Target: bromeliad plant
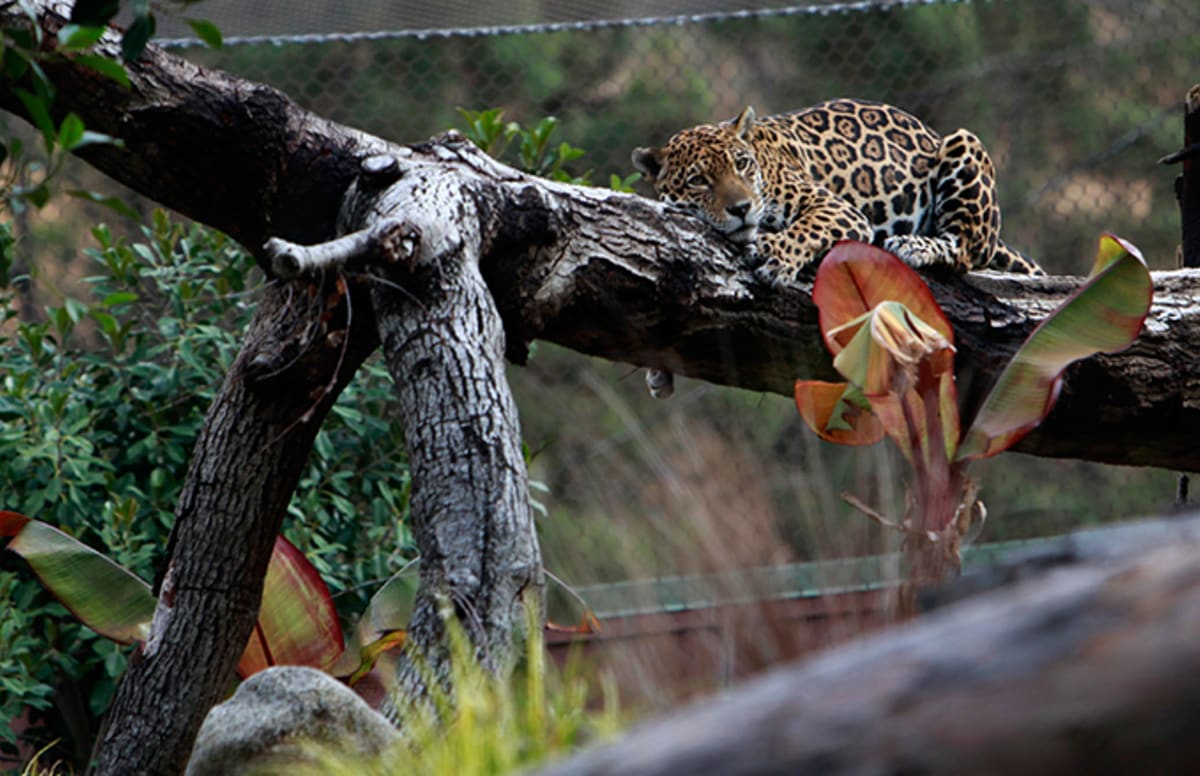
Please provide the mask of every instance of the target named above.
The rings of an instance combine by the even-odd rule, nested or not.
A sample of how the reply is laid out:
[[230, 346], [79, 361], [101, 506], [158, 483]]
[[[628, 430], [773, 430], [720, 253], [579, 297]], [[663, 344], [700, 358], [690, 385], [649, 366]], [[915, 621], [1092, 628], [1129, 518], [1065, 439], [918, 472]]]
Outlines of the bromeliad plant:
[[[330, 591], [314, 565], [290, 542], [280, 534], [276, 539], [264, 583], [257, 623], [236, 669], [242, 680], [275, 664], [313, 666], [343, 680], [373, 706], [381, 701], [394, 676], [416, 593], [415, 560], [388, 579], [373, 595], [353, 628], [343, 631]], [[15, 512], [0, 510], [0, 539], [9, 539], [5, 549], [23, 557], [40, 583], [84, 625], [106, 638], [123, 645], [148, 639], [156, 602], [149, 585], [135, 574], [58, 528]], [[586, 606], [579, 626], [545, 625], [546, 629], [586, 634], [599, 631], [599, 622]]]
[[961, 544], [969, 528], [987, 514], [967, 471], [971, 462], [1008, 449], [1045, 418], [1058, 396], [1064, 369], [1078, 359], [1127, 347], [1139, 334], [1151, 302], [1152, 283], [1144, 261], [1136, 247], [1107, 233], [1102, 237], [1095, 265], [1086, 282], [1038, 326], [1009, 362], [966, 428], [962, 430], [954, 370], [954, 331], [919, 275], [887, 252], [862, 243], [840, 243], [822, 260], [813, 290], [823, 338], [845, 383], [798, 380], [795, 385], [796, 406], [808, 426], [827, 441], [854, 445], [871, 444], [887, 436], [893, 440], [913, 469], [906, 515], [892, 521], [846, 494], [846, 501], [881, 523], [904, 533], [909, 576], [901, 591], [901, 613], [912, 613], [915, 590], [959, 571]]
[[[369, 605], [359, 629], [344, 635], [329, 589], [309, 560], [293, 545], [280, 535], [277, 539], [264, 582], [263, 597], [256, 626], [236, 669], [242, 679], [272, 665], [307, 665], [344, 677], [354, 686], [374, 669], [384, 652], [403, 643], [405, 631], [383, 625], [397, 620], [389, 615], [397, 608], [394, 599], [402, 584], [388, 585]], [[149, 635], [156, 601], [147, 582], [73, 537], [48, 524], [14, 512], [0, 510], [0, 538], [9, 538], [6, 549], [23, 557], [39, 580], [81, 623], [120, 645], [145, 640]], [[359, 690], [373, 690], [379, 682], [368, 682]]]

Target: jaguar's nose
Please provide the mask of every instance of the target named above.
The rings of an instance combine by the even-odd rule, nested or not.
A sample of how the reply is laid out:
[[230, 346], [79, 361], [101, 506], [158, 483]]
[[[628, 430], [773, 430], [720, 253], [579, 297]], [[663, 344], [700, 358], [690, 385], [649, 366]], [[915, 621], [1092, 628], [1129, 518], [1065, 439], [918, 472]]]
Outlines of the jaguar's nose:
[[742, 200], [738, 202], [725, 207], [727, 213], [734, 217], [741, 219], [744, 219], [750, 210], [751, 204], [750, 200]]

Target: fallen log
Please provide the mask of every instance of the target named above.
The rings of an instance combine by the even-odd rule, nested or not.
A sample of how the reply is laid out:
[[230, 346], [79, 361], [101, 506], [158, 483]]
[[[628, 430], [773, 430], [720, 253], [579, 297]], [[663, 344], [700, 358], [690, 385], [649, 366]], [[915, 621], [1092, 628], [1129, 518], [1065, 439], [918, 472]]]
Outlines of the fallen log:
[[1196, 773], [1200, 767], [1200, 518], [1126, 527], [1106, 537], [1103, 532], [1086, 532], [1065, 541], [1059, 567], [998, 591], [989, 593], [769, 674], [728, 694], [643, 725], [624, 738], [546, 769], [541, 776], [653, 776], [686, 773], [718, 773], [727, 775], [920, 773], [929, 774]]

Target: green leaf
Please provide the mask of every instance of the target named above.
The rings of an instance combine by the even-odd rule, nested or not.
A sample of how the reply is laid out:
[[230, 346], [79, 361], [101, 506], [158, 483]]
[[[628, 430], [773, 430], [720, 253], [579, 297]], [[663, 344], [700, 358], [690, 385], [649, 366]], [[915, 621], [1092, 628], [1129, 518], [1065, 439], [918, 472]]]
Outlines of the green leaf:
[[40, 209], [45, 206], [50, 197], [49, 187], [44, 182], [35, 187], [31, 188], [23, 188], [18, 191], [19, 195], [27, 200], [37, 208]]
[[128, 88], [130, 83], [128, 74], [123, 64], [114, 60], [104, 57], [90, 54], [73, 57], [73, 61], [110, 78], [111, 79]]
[[197, 19], [186, 19], [187, 23], [201, 40], [207, 45], [212, 48], [220, 48], [223, 44], [223, 39], [222, 34], [216, 25], [209, 21]]
[[872, 414], [869, 402], [858, 388], [848, 383], [797, 380], [794, 389], [794, 396], [798, 411], [808, 427], [826, 441], [849, 445], [869, 445], [879, 441], [884, 435], [884, 430], [878, 419]]
[[362, 643], [370, 643], [394, 631], [405, 628], [411, 620], [419, 578], [412, 569], [407, 569], [392, 576], [372, 597], [359, 622], [359, 637]]
[[244, 678], [272, 665], [308, 665], [324, 670], [335, 663], [344, 649], [341, 627], [328, 589], [318, 572], [302, 553], [283, 537], [278, 536], [264, 583], [263, 597], [257, 625], [238, 666], [238, 673]]
[[104, 34], [106, 27], [102, 25], [88, 26], [76, 24], [68, 24], [59, 30], [57, 37], [60, 48], [67, 50], [77, 50], [86, 49], [94, 45]]
[[121, 44], [123, 60], [127, 63], [137, 60], [143, 52], [148, 42], [155, 32], [155, 20], [152, 14], [147, 13], [136, 17], [123, 36]]
[[85, 129], [82, 119], [73, 112], [66, 115], [60, 124], [57, 135], [58, 144], [65, 150], [72, 150], [77, 147], [83, 138]]
[[76, 114], [72, 112], [63, 119], [57, 131], [57, 143], [65, 151], [73, 151], [88, 145], [99, 144], [113, 144], [119, 147], [124, 145], [122, 141], [105, 134], [93, 131], [87, 130], [81, 118]]
[[16, 81], [29, 69], [30, 63], [29, 55], [25, 52], [14, 48], [9, 47], [4, 49], [3, 56], [3, 74], [4, 78], [12, 82]]
[[120, 198], [116, 196], [107, 196], [91, 191], [76, 189], [67, 192], [72, 196], [92, 202], [108, 208], [129, 218], [139, 221], [142, 217]]
[[101, 303], [102, 307], [109, 308], [120, 305], [124, 305], [138, 300], [138, 294], [130, 291], [124, 291], [122, 292], [113, 292], [104, 297]]
[[633, 184], [641, 179], [641, 172], [635, 172], [630, 175], [622, 179], [618, 174], [614, 173], [610, 174], [609, 186], [612, 190], [627, 193], [634, 193]]
[[13, 91], [24, 106], [32, 123], [41, 132], [48, 152], [53, 149], [57, 134], [54, 124], [50, 116], [48, 102], [44, 97], [35, 95], [23, 89], [13, 89]]
[[91, 316], [103, 333], [107, 334], [111, 337], [115, 334], [118, 328], [118, 322], [114, 316], [102, 310], [91, 310]]
[[75, 24], [86, 26], [103, 26], [113, 19], [119, 9], [119, 0], [75, 0], [70, 17], [70, 21]]
[[1099, 353], [1112, 353], [1125, 348], [1138, 336], [1152, 301], [1153, 287], [1149, 272], [1139, 251], [1132, 244], [1106, 233], [1101, 238], [1096, 263], [1088, 280], [1038, 326], [1010, 361], [985, 400], [957, 452], [957, 460], [987, 457], [1007, 449], [1040, 423], [1050, 411], [1060, 391], [1062, 372], [1074, 361]]
[[[120, 643], [127, 643], [147, 637], [156, 602], [147, 584], [125, 569], [84, 544], [53, 527], [36, 520], [28, 520], [9, 543], [8, 549], [22, 556], [28, 563], [42, 584], [85, 625], [104, 636]], [[0, 513], [9, 516], [4, 522], [6, 531], [18, 522], [10, 517], [15, 513]]]

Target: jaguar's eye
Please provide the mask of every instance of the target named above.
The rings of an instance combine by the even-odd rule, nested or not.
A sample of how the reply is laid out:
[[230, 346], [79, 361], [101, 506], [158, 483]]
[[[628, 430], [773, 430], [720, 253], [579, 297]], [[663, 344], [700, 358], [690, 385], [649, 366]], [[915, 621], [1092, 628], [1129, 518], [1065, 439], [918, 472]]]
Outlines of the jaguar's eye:
[[744, 172], [751, 167], [751, 158], [748, 156], [739, 156], [735, 158], [735, 169], [739, 172]]
[[686, 180], [685, 185], [692, 188], [702, 188], [708, 185], [705, 176], [698, 174], [696, 174], [691, 176]]

